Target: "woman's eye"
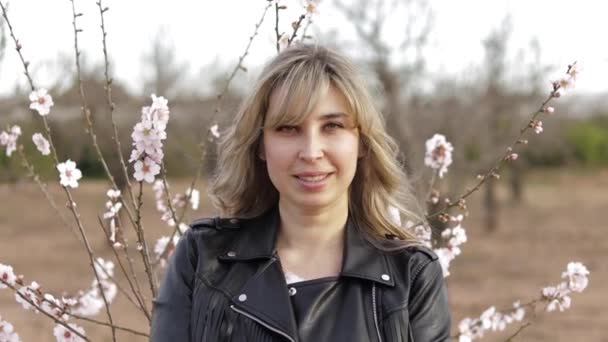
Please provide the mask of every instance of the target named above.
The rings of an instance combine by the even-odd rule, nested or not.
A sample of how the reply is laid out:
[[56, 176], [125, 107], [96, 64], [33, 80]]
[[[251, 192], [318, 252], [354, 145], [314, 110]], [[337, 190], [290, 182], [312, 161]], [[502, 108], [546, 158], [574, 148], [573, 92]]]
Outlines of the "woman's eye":
[[330, 122], [325, 125], [325, 127], [326, 129], [333, 130], [341, 128], [344, 128], [344, 125], [340, 124], [341, 123]]
[[283, 125], [285, 126], [279, 126], [277, 129], [278, 132], [287, 133], [293, 133], [297, 131], [297, 127], [293, 126]]

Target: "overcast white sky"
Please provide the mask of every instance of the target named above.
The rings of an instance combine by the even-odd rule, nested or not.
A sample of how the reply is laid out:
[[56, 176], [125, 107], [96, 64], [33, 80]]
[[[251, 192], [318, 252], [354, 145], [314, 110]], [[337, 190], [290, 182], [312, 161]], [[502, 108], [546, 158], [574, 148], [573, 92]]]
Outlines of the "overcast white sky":
[[[511, 13], [514, 27], [512, 46], [526, 50], [530, 39], [536, 37], [540, 42], [544, 62], [550, 65], [563, 67], [575, 60], [584, 63], [584, 72], [577, 86], [579, 92], [608, 92], [606, 78], [608, 67], [608, 46], [606, 42], [608, 2], [593, 0], [509, 0], [432, 0], [435, 18], [428, 54], [430, 71], [460, 74], [482, 62], [483, 50], [480, 41], [493, 28], [498, 27], [506, 13]], [[233, 65], [245, 46], [266, 4], [266, 0], [212, 0], [200, 1], [174, 0], [170, 2], [157, 0], [105, 0], [103, 4], [111, 8], [106, 14], [109, 50], [114, 66], [114, 77], [125, 82], [135, 91], [141, 90], [142, 55], [149, 48], [151, 40], [162, 26], [172, 38], [178, 59], [188, 63], [191, 72], [199, 71], [215, 60], [226, 66]], [[43, 87], [53, 77], [58, 77], [57, 61], [60, 54], [73, 56], [73, 36], [71, 22], [71, 3], [66, 0], [11, 0], [9, 15], [17, 36], [24, 46], [23, 51], [35, 71], [37, 84]], [[80, 38], [82, 49], [96, 61], [102, 61], [98, 10], [94, 0], [76, 0], [76, 7], [85, 14], [78, 22], [84, 30]], [[268, 17], [246, 60], [246, 65], [252, 67], [261, 63], [274, 54], [273, 12]], [[10, 41], [4, 62], [0, 66], [0, 93], [9, 92], [17, 83], [26, 84], [19, 60]], [[352, 27], [330, 5], [331, 0], [323, 0], [315, 25], [320, 31], [335, 27], [341, 39], [353, 39]], [[300, 11], [300, 0], [283, 0], [291, 10], [282, 19], [284, 31]]]

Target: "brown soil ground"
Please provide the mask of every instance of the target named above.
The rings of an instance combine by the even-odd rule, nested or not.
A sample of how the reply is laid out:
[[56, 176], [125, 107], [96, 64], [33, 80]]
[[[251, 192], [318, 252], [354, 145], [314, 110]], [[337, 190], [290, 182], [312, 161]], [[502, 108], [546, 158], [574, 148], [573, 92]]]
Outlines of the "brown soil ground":
[[[502, 187], [499, 193], [503, 204], [500, 214], [500, 228], [494, 233], [487, 233], [481, 225], [480, 194], [474, 194], [469, 203], [470, 215], [463, 224], [470, 240], [462, 248], [463, 252], [453, 263], [448, 283], [455, 333], [459, 321], [466, 316], [477, 316], [490, 305], [507, 309], [516, 299], [524, 302], [538, 297], [541, 287], [558, 283], [562, 272], [569, 261], [582, 261], [591, 271], [589, 287], [584, 293], [572, 295], [572, 308], [564, 312], [543, 313], [540, 309], [531, 326], [516, 337], [520, 341], [608, 341], [608, 314], [604, 313], [608, 302], [608, 242], [604, 215], [608, 210], [608, 170], [592, 171], [559, 170], [546, 172], [536, 171], [529, 175], [523, 205], [509, 205], [508, 194]], [[17, 273], [24, 275], [26, 282], [37, 280], [47, 292], [59, 295], [64, 291], [71, 293], [88, 287], [93, 279], [88, 267], [88, 256], [80, 243], [58, 217], [35, 184], [0, 185], [0, 263], [11, 264]], [[104, 210], [106, 184], [100, 182], [86, 182], [73, 192], [93, 249], [107, 258], [112, 254], [105, 243], [97, 218]], [[0, 289], [0, 315], [13, 324], [24, 341], [54, 341], [51, 321], [42, 315], [24, 311], [14, 300], [14, 293]], [[119, 294], [111, 309], [115, 321], [140, 331], [148, 331], [147, 321], [123, 295]], [[152, 191], [148, 187], [144, 196], [145, 209], [143, 218], [148, 242], [170, 232], [155, 213]], [[109, 329], [81, 321], [92, 341], [111, 341]], [[517, 326], [511, 326], [504, 332], [487, 334], [485, 341], [503, 341], [517, 330]], [[66, 201], [64, 192], [57, 185], [49, 189], [63, 208]], [[190, 214], [190, 218], [210, 215], [209, 205], [203, 202], [199, 211]], [[148, 339], [118, 332], [119, 341], [144, 341]], [[172, 192], [183, 191], [188, 185], [189, 180], [173, 181]], [[106, 320], [105, 314], [99, 314], [95, 319]], [[143, 272], [138, 274], [140, 280], [146, 277]], [[129, 231], [130, 241], [134, 241], [133, 233]], [[118, 276], [120, 283], [125, 284], [123, 277]], [[132, 257], [137, 256], [131, 248]]]

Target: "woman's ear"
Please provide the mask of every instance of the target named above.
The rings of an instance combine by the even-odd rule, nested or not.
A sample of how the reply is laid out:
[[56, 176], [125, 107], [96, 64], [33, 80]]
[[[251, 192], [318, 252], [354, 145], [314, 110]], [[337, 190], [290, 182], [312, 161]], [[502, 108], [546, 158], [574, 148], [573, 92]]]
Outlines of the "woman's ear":
[[258, 156], [261, 160], [266, 161], [264, 144], [263, 143], [263, 138], [260, 138], [258, 145], [257, 152]]
[[358, 158], [361, 158], [366, 156], [367, 154], [367, 145], [362, 141], [364, 140], [360, 140], [359, 142], [358, 149]]

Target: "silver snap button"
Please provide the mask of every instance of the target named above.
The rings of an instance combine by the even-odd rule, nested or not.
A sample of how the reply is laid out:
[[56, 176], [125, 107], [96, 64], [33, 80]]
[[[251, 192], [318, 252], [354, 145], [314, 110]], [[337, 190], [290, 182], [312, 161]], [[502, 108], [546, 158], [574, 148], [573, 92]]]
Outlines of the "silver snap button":
[[288, 292], [290, 296], [294, 296], [297, 292], [297, 289], [293, 287], [290, 287], [288, 290]]
[[382, 274], [381, 277], [383, 280], [388, 281], [390, 278], [391, 277], [387, 274]]
[[247, 295], [245, 294], [240, 294], [238, 298], [239, 301], [242, 302], [246, 301], [247, 299]]
[[228, 257], [235, 257], [236, 255], [237, 254], [233, 251], [229, 251], [227, 254]]

